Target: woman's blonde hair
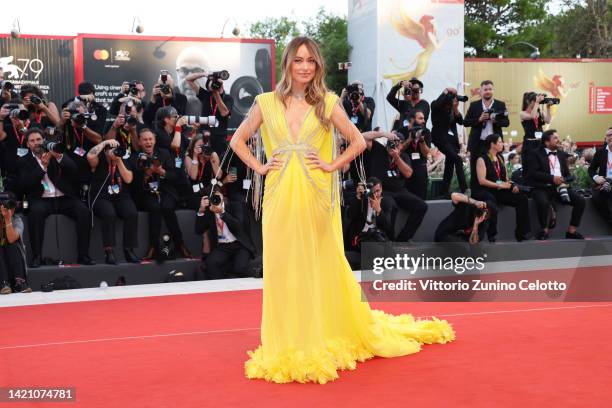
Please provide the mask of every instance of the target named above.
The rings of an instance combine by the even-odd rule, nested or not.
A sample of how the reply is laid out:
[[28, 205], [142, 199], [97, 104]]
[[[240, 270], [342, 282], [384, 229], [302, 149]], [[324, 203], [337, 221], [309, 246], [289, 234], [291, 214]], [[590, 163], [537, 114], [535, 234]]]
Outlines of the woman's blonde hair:
[[286, 108], [288, 99], [291, 93], [292, 80], [291, 73], [291, 65], [300, 46], [305, 45], [315, 61], [316, 65], [315, 74], [313, 79], [307, 86], [305, 92], [305, 100], [315, 108], [315, 114], [323, 126], [327, 130], [331, 125], [331, 120], [325, 117], [325, 97], [328, 91], [324, 81], [325, 68], [325, 64], [318, 45], [315, 41], [308, 37], [300, 36], [291, 40], [283, 52], [281, 63], [281, 78], [276, 87], [275, 92], [277, 96]]

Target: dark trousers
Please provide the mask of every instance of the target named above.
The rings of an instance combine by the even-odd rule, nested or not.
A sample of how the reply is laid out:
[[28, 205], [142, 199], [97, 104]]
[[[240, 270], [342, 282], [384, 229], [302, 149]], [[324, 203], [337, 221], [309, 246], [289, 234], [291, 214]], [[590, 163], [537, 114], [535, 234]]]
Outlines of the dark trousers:
[[394, 226], [397, 215], [397, 210], [401, 209], [409, 213], [409, 215], [405, 225], [396, 237], [396, 241], [409, 241], [414, 235], [422, 222], [428, 207], [426, 202], [406, 189], [395, 191], [390, 191], [386, 190], [383, 194], [390, 199], [395, 210], [391, 220]]
[[446, 139], [437, 143], [434, 142], [438, 148], [445, 156], [445, 164], [441, 192], [443, 194], [449, 194], [450, 185], [452, 180], [453, 172], [456, 172], [460, 190], [463, 194], [467, 189], [467, 184], [463, 167], [463, 161], [459, 154], [460, 148], [458, 138], [447, 135]]
[[497, 218], [499, 210], [499, 204], [510, 206], [515, 208], [516, 218], [516, 223], [515, 236], [523, 238], [531, 232], [531, 228], [529, 212], [529, 204], [528, 197], [522, 193], [512, 193], [512, 191], [507, 189], [494, 191], [486, 189], [477, 189], [472, 193], [473, 198], [487, 203], [487, 207], [489, 211], [489, 220], [487, 232], [488, 237], [493, 239], [497, 234]]
[[78, 199], [66, 196], [56, 198], [43, 198], [31, 200], [29, 204], [28, 225], [33, 256], [40, 256], [42, 249], [45, 221], [47, 217], [52, 214], [62, 214], [71, 218], [76, 222], [78, 251], [78, 257], [88, 256], [91, 225], [89, 212], [86, 206]]
[[249, 266], [250, 252], [237, 241], [229, 243], [219, 243], [206, 258], [206, 279], [220, 279], [236, 277], [246, 277], [250, 276]]
[[177, 201], [175, 197], [165, 192], [161, 192], [159, 196], [155, 194], [145, 193], [142, 203], [145, 209], [149, 214], [149, 244], [154, 247], [158, 246], [161, 233], [161, 223], [163, 218], [173, 239], [176, 246], [180, 246], [183, 242], [182, 233], [180, 229], [175, 211], [177, 206]]
[[411, 193], [419, 197], [424, 200], [426, 200], [427, 196], [428, 178], [426, 162], [424, 160], [422, 163], [418, 162], [413, 162], [412, 168], [413, 172], [412, 176], [407, 180], [406, 186]]
[[[550, 209], [558, 199], [558, 194], [555, 188], [537, 188], [532, 191], [532, 196], [536, 204], [539, 222], [542, 229], [547, 228], [551, 216]], [[585, 201], [584, 197], [574, 191], [573, 189], [569, 188], [568, 193], [571, 200], [572, 212], [571, 214], [570, 225], [575, 227], [579, 226], [585, 207]]]
[[14, 284], [16, 278], [26, 279], [26, 274], [25, 253], [22, 248], [20, 241], [14, 243], [0, 246], [0, 282], [5, 281], [10, 284]]
[[138, 213], [134, 203], [129, 195], [121, 195], [111, 199], [101, 198], [97, 199], [93, 207], [94, 214], [102, 220], [102, 232], [103, 244], [105, 248], [115, 246], [115, 229], [116, 219], [119, 218], [123, 220], [123, 248], [137, 248]]
[[528, 157], [531, 151], [537, 150], [541, 145], [540, 140], [532, 140], [526, 139], [523, 143], [521, 153], [522, 173], [524, 176], [527, 172]]
[[608, 192], [597, 190], [593, 190], [592, 199], [593, 204], [599, 212], [606, 222], [612, 225], [612, 192]]

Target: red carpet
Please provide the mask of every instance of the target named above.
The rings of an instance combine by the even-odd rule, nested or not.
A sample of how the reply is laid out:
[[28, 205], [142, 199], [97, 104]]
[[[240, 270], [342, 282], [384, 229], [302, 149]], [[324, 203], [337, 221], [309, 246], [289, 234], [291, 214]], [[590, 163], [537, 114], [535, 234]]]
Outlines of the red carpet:
[[[340, 380], [324, 385], [308, 384], [275, 384], [246, 379], [242, 372], [247, 350], [258, 346], [261, 291], [231, 292], [2, 308], [3, 326], [0, 342], [0, 386], [55, 386], [76, 387], [77, 403], [0, 404], [4, 406], [153, 407], [388, 407], [603, 407], [612, 403], [609, 390], [612, 368], [611, 320], [612, 304], [598, 303], [389, 303], [372, 305], [389, 312], [409, 312], [417, 316], [444, 315], [456, 328], [457, 340], [450, 344], [424, 346], [422, 353], [393, 359], [377, 358], [358, 365], [357, 370], [340, 372]], [[33, 347], [13, 348], [21, 345], [38, 345]]]

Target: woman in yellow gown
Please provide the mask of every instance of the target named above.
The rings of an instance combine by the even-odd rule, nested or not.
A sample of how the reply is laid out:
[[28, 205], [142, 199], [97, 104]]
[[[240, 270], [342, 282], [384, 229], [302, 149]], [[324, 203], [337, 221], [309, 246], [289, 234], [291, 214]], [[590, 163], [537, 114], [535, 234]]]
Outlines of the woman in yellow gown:
[[[339, 196], [338, 170], [365, 149], [365, 140], [346, 115], [335, 94], [328, 92], [325, 86], [323, 61], [317, 43], [307, 37], [296, 37], [285, 49], [282, 60], [282, 77], [275, 91], [258, 95], [251, 111], [233, 136], [230, 146], [245, 163], [259, 175], [266, 175], [262, 207], [263, 263], [263, 300], [261, 330], [261, 344], [256, 350], [247, 352], [250, 358], [245, 364], [246, 377], [282, 383], [294, 381], [323, 383], [338, 378], [337, 370], [355, 369], [357, 363], [376, 356], [393, 357], [418, 352], [423, 343], [446, 343], [456, 338], [451, 325], [444, 320], [418, 320], [407, 314], [396, 316], [370, 309], [369, 304], [361, 299], [361, 289], [344, 255]], [[246, 143], [258, 128], [261, 134], [260, 146], [270, 160], [264, 165], [251, 152]], [[350, 144], [341, 155], [335, 155], [334, 127]]]

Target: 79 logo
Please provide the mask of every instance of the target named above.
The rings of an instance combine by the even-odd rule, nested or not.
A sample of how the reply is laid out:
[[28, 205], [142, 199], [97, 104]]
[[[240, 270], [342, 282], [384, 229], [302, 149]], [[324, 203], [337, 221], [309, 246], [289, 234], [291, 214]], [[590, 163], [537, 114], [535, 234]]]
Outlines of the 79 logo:
[[0, 57], [0, 69], [4, 74], [6, 79], [20, 79], [29, 78], [31, 73], [34, 79], [38, 79], [44, 68], [44, 63], [38, 58], [31, 59], [25, 58], [18, 58], [17, 60], [18, 64], [13, 64], [14, 56], [10, 56], [6, 57]]

